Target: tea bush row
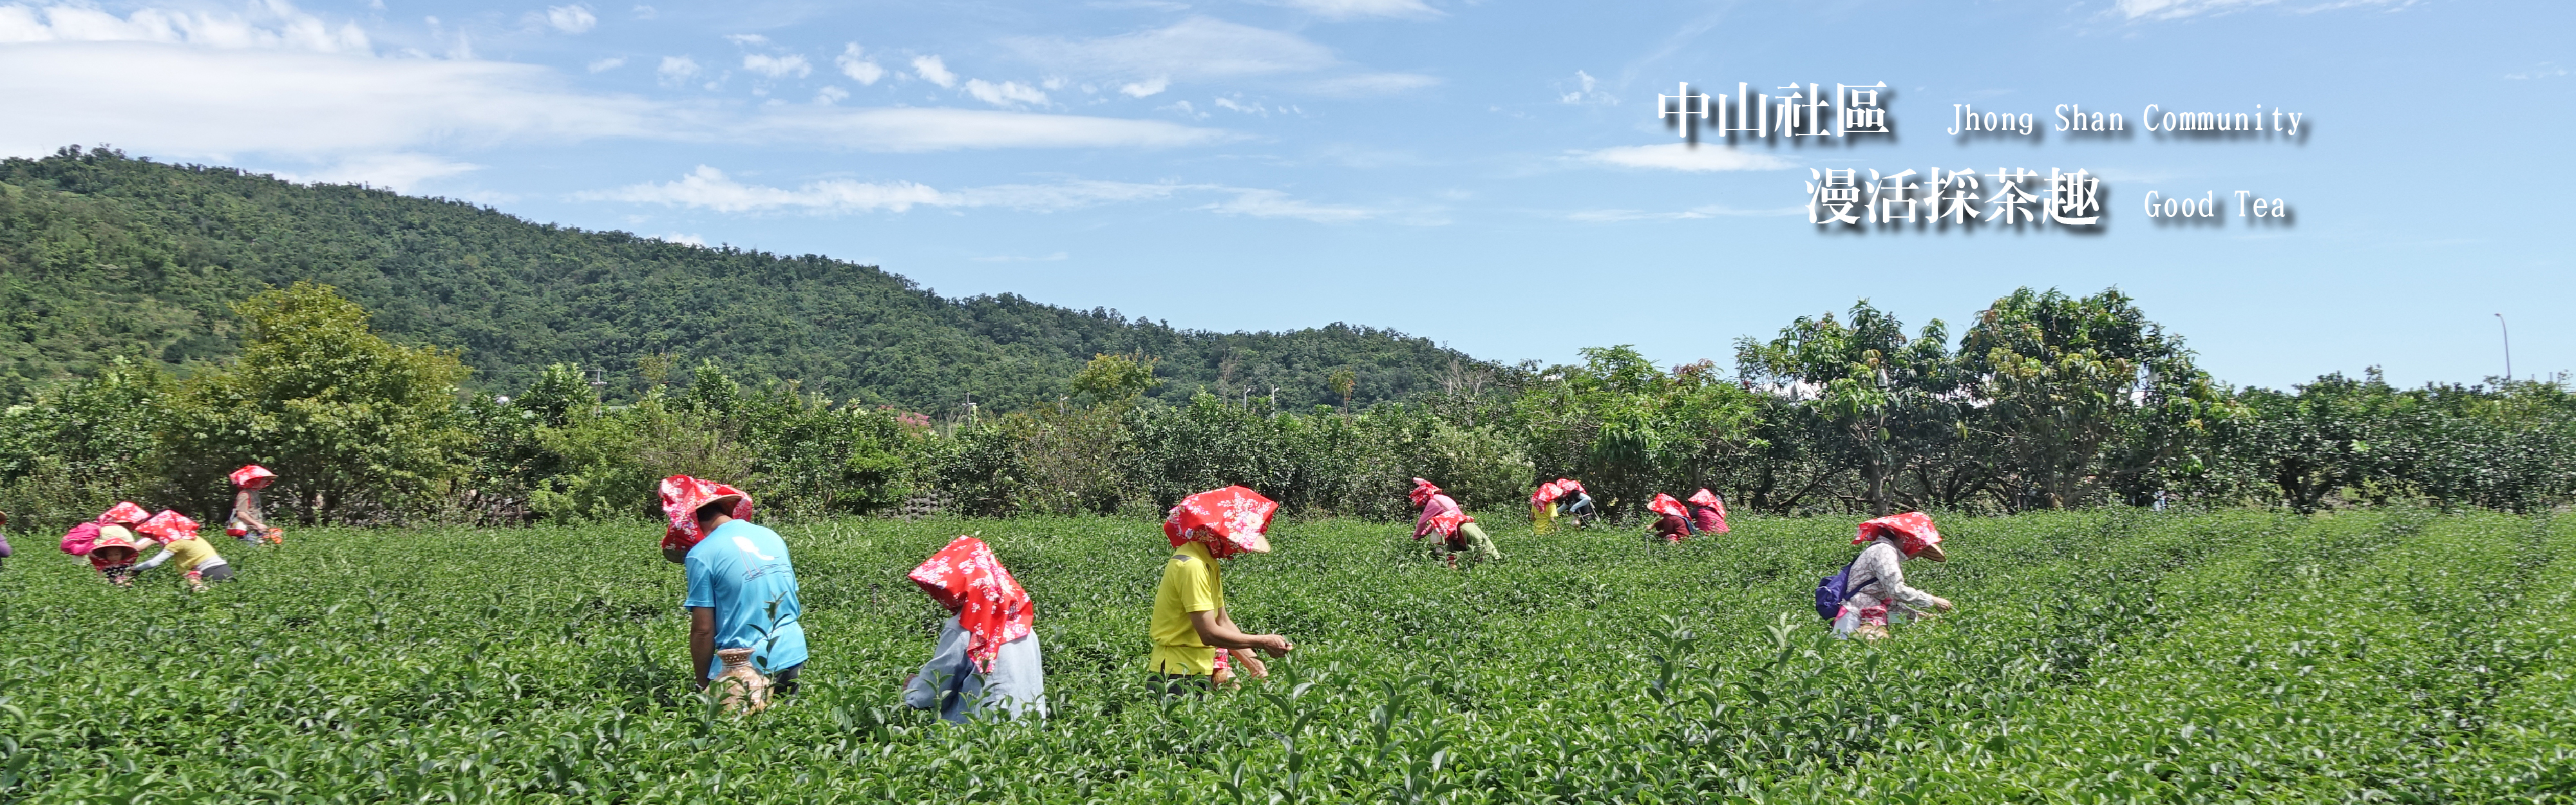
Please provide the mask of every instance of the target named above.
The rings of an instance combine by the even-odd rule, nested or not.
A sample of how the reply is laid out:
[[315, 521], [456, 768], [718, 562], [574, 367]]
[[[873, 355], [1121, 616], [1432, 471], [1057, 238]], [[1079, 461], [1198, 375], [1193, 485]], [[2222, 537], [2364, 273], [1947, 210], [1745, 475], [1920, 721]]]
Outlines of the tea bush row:
[[[1281, 522], [1275, 554], [1232, 562], [1225, 581], [1239, 623], [1294, 636], [1300, 652], [1242, 691], [1168, 701], [1145, 692], [1138, 666], [1163, 541], [1149, 523], [1091, 518], [831, 522], [790, 527], [815, 655], [791, 704], [744, 721], [722, 716], [686, 687], [680, 575], [635, 527], [302, 531], [280, 550], [233, 551], [240, 580], [191, 597], [168, 576], [110, 590], [77, 560], [25, 552], [0, 573], [10, 640], [0, 677], [0, 799], [34, 802], [1363, 802], [1969, 802], [2576, 801], [2576, 682], [2562, 613], [2576, 592], [2576, 519], [2398, 511], [2313, 517], [2240, 511], [2188, 515], [2127, 511], [1943, 519], [1954, 561], [1908, 566], [1912, 582], [1959, 602], [1960, 612], [1876, 646], [1830, 640], [1807, 606], [1808, 587], [1851, 555], [1848, 519], [1748, 519], [1727, 535], [1664, 546], [1631, 531], [1530, 532], [1489, 521], [1508, 559], [1463, 573], [1439, 568], [1398, 526], [1343, 520]], [[900, 575], [955, 532], [980, 531], [1036, 597], [1055, 718], [949, 727], [899, 705], [894, 686], [927, 655], [939, 610]]]

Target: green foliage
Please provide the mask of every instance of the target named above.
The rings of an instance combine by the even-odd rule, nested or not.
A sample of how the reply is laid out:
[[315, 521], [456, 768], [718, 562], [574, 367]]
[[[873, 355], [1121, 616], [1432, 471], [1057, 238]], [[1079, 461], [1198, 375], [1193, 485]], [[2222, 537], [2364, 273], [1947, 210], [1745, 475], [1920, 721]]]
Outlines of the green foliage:
[[[191, 597], [164, 568], [132, 589], [109, 589], [78, 559], [20, 557], [5, 572], [10, 634], [45, 650], [0, 662], [0, 797], [15, 802], [149, 801], [1100, 802], [2568, 802], [2576, 799], [2576, 660], [2560, 610], [2576, 599], [2576, 520], [2397, 510], [2312, 517], [2238, 510], [2205, 515], [2102, 510], [1942, 519], [1953, 561], [1908, 564], [1909, 582], [1959, 602], [1959, 612], [1875, 644], [1831, 640], [1804, 601], [1815, 578], [1848, 559], [1852, 518], [1737, 518], [1733, 534], [1670, 545], [1488, 522], [1510, 560], [1459, 573], [1424, 559], [1402, 525], [1293, 519], [1276, 528], [1277, 552], [1226, 564], [1231, 614], [1248, 629], [1290, 634], [1301, 650], [1237, 692], [1162, 701], [1141, 684], [1152, 584], [1167, 546], [1150, 523], [1096, 518], [820, 522], [780, 528], [795, 554], [812, 653], [795, 698], [749, 719], [726, 718], [686, 685], [682, 573], [653, 554], [650, 524], [494, 531], [306, 529], [279, 551], [234, 551], [239, 580]], [[899, 704], [895, 682], [929, 656], [941, 611], [901, 576], [957, 532], [978, 530], [1035, 598], [1055, 716], [1043, 722], [948, 725]]]
[[86, 520], [121, 499], [165, 492], [161, 474], [168, 459], [161, 437], [171, 425], [178, 384], [151, 362], [115, 357], [91, 377], [42, 389], [31, 402], [0, 411], [0, 511], [7, 511], [21, 526], [42, 526]]
[[281, 475], [268, 494], [303, 510], [308, 518], [329, 521], [392, 516], [421, 507], [420, 500], [445, 491], [471, 438], [458, 421], [457, 390], [468, 371], [451, 350], [390, 344], [368, 326], [368, 312], [324, 286], [300, 282], [288, 289], [263, 292], [236, 306], [251, 336], [236, 360], [194, 376], [186, 383], [172, 449], [189, 458], [172, 476], [204, 512], [228, 505], [231, 491], [222, 474], [241, 464], [262, 463]]
[[1291, 407], [1342, 400], [1325, 388], [1325, 372], [1349, 367], [1363, 381], [1356, 404], [1405, 399], [1430, 391], [1442, 367], [1467, 356], [1391, 331], [1339, 325], [1277, 333], [1222, 333], [1188, 330], [1102, 308], [1070, 310], [1010, 295], [945, 298], [885, 270], [821, 257], [672, 244], [620, 232], [595, 232], [531, 222], [461, 201], [415, 198], [358, 186], [296, 184], [225, 168], [159, 164], [111, 151], [72, 148], [43, 159], [0, 159], [0, 310], [0, 399], [19, 400], [32, 383], [91, 374], [110, 357], [139, 351], [174, 367], [223, 359], [244, 343], [228, 307], [266, 287], [321, 282], [375, 312], [375, 327], [396, 340], [461, 348], [481, 390], [508, 393], [560, 362], [606, 370], [609, 399], [631, 401], [690, 362], [714, 358], [745, 380], [791, 379], [834, 398], [945, 413], [971, 393], [988, 410], [1016, 410], [1057, 401], [1086, 360], [1101, 353], [1160, 356], [1161, 397], [1181, 403], [1203, 385], [1226, 397], [1257, 386]]

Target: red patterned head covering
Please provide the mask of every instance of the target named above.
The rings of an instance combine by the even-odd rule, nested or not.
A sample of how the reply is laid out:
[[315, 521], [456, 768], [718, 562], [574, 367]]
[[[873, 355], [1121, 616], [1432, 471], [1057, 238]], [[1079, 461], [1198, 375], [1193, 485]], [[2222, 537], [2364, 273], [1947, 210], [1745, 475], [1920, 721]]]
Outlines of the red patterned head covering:
[[1231, 486], [1222, 489], [1199, 493], [1185, 498], [1171, 510], [1163, 526], [1172, 546], [1177, 547], [1196, 541], [1206, 546], [1212, 557], [1222, 559], [1239, 552], [1268, 553], [1271, 549], [1264, 533], [1279, 504], [1245, 487]]
[[1562, 497], [1562, 490], [1553, 482], [1546, 482], [1538, 485], [1531, 497], [1531, 504], [1536, 505], [1549, 504]]
[[166, 543], [172, 541], [197, 538], [199, 524], [174, 510], [164, 510], [150, 517], [133, 530], [138, 533]]
[[688, 549], [704, 538], [698, 526], [695, 514], [698, 509], [727, 498], [734, 499], [731, 516], [737, 519], [748, 519], [753, 511], [753, 501], [747, 494], [731, 486], [681, 475], [673, 475], [662, 480], [659, 485], [660, 504], [668, 520], [668, 528], [661, 544], [665, 548]]
[[258, 464], [248, 464], [230, 473], [229, 478], [234, 485], [241, 488], [255, 490], [264, 488], [274, 481], [276, 474]]
[[1892, 538], [1901, 552], [1909, 558], [1938, 545], [1943, 540], [1928, 515], [1918, 512], [1909, 512], [1866, 521], [1860, 524], [1852, 544], [1858, 545], [1882, 538]]
[[1566, 478], [1559, 478], [1556, 482], [1560, 496], [1589, 493], [1579, 481]]
[[1415, 477], [1411, 479], [1414, 485], [1408, 494], [1409, 499], [1413, 505], [1419, 507], [1427, 505], [1434, 495], [1442, 494], [1444, 490], [1424, 478]]
[[134, 502], [122, 501], [96, 517], [93, 522], [100, 524], [120, 524], [130, 526], [137, 525], [149, 519], [151, 513]]
[[1706, 488], [1701, 488], [1685, 500], [1689, 503], [1718, 509], [1721, 515], [1724, 513], [1724, 504], [1719, 497]]
[[1647, 506], [1648, 510], [1661, 514], [1676, 517], [1687, 518], [1688, 514], [1687, 510], [1680, 501], [1665, 493], [1656, 493]]
[[959, 536], [907, 576], [937, 602], [958, 615], [960, 627], [972, 634], [966, 656], [987, 673], [1001, 646], [1031, 633], [1035, 611], [1030, 597], [995, 556], [987, 544], [974, 536]]

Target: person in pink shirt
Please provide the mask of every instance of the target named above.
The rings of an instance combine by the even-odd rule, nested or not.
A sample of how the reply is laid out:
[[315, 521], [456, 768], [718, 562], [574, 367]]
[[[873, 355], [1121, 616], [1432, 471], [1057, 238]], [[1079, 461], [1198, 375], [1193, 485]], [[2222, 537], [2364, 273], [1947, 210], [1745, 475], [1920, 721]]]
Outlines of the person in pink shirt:
[[1417, 477], [1412, 479], [1415, 485], [1409, 496], [1414, 505], [1422, 507], [1414, 537], [1418, 540], [1436, 533], [1442, 537], [1442, 545], [1447, 551], [1447, 563], [1455, 568], [1459, 553], [1472, 553], [1471, 560], [1480, 562], [1503, 558], [1491, 540], [1459, 506], [1455, 500], [1438, 487], [1425, 479]]

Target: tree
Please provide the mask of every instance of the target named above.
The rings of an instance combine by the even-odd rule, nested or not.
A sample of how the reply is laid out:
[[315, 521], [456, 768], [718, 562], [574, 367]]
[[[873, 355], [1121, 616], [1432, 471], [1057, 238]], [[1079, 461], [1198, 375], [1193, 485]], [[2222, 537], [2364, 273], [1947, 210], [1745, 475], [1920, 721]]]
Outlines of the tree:
[[1947, 347], [1946, 325], [1936, 319], [1909, 341], [1899, 321], [1861, 299], [1849, 311], [1850, 326], [1839, 323], [1830, 312], [1818, 318], [1800, 317], [1767, 344], [1744, 338], [1737, 343], [1740, 372], [1790, 397], [1835, 425], [1842, 460], [1860, 474], [1862, 505], [1876, 516], [1891, 514], [1896, 506], [1894, 480], [1925, 452], [1926, 445], [1951, 433], [1955, 405], [1943, 396], [1955, 387]]
[[1085, 397], [1094, 405], [1123, 404], [1131, 403], [1162, 382], [1153, 372], [1158, 359], [1141, 354], [1102, 354], [1095, 355], [1072, 379], [1070, 384], [1075, 394]]
[[2169, 337], [2116, 288], [2080, 298], [2022, 288], [1990, 305], [1963, 339], [1959, 360], [1971, 395], [1986, 405], [1986, 433], [1999, 440], [2010, 464], [2012, 488], [2000, 495], [2011, 508], [2060, 508], [2091, 502], [2095, 492], [2124, 492], [2133, 504], [2158, 486], [2166, 469], [2188, 457], [2211, 417], [2227, 415], [2222, 395], [2177, 338]]
[[381, 514], [387, 516], [416, 506], [454, 474], [471, 440], [458, 421], [458, 385], [468, 373], [456, 351], [391, 344], [369, 328], [369, 314], [325, 285], [299, 282], [287, 289], [262, 292], [233, 307], [247, 325], [249, 340], [235, 360], [185, 382], [178, 436], [189, 462], [177, 476], [185, 487], [208, 500], [203, 511], [215, 511], [228, 490], [220, 476], [241, 463], [261, 463], [281, 476], [272, 488], [311, 521], [336, 521]]

